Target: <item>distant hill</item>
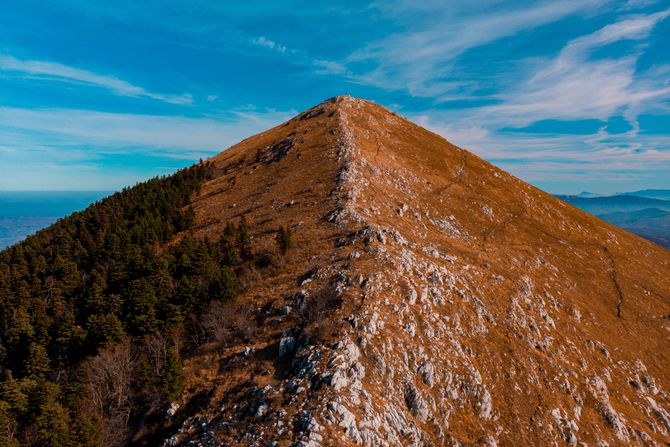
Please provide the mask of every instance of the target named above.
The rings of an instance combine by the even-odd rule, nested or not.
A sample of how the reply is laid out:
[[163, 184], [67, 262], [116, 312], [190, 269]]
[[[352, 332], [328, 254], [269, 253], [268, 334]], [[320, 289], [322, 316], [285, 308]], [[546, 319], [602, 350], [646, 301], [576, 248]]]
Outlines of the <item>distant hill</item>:
[[599, 194], [586, 191], [580, 192], [582, 193], [577, 194], [578, 197], [587, 198], [600, 197], [601, 195]]
[[666, 210], [670, 210], [670, 201], [653, 198], [639, 196], [626, 194], [627, 195], [618, 195], [588, 198], [568, 195], [558, 195], [557, 197], [594, 215], [607, 214], [620, 211], [635, 211], [650, 208], [654, 208]]
[[654, 208], [626, 212], [617, 212], [599, 215], [600, 218], [627, 230], [640, 235], [670, 249], [670, 212]]
[[655, 195], [659, 197], [666, 195], [670, 198], [670, 190], [645, 190], [634, 193], [623, 193], [611, 196], [589, 197], [570, 195], [557, 195], [557, 197], [579, 208], [604, 220], [648, 239], [666, 248], [670, 248], [670, 200], [664, 200], [659, 198], [637, 195], [642, 194]]
[[642, 197], [654, 198], [666, 200], [670, 200], [670, 190], [660, 189], [647, 189], [643, 190], [629, 192], [619, 193], [616, 195], [632, 195]]

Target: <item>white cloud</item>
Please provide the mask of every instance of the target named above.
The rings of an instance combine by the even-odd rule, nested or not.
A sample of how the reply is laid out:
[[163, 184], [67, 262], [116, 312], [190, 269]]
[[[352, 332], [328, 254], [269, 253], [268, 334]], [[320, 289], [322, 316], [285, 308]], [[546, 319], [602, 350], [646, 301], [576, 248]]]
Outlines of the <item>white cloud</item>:
[[627, 11], [645, 8], [659, 3], [659, 0], [627, 0], [624, 4], [619, 7], [619, 11]]
[[345, 74], [346, 72], [346, 67], [342, 64], [334, 61], [326, 60], [313, 60], [312, 62], [316, 69], [315, 74], [325, 75], [332, 74], [336, 75]]
[[568, 42], [555, 58], [536, 61], [537, 70], [529, 75], [510, 90], [499, 95], [503, 99], [501, 103], [475, 110], [470, 118], [510, 126], [523, 126], [542, 119], [606, 119], [617, 113], [623, 113], [636, 128], [635, 115], [643, 103], [651, 107], [654, 102], [670, 96], [670, 86], [667, 82], [667, 72], [657, 67], [645, 73], [636, 73], [636, 65], [640, 54], [636, 52], [622, 57], [593, 59], [591, 55], [596, 50], [606, 45], [623, 40], [640, 40], [646, 38], [656, 24], [670, 15], [670, 9], [659, 13], [630, 17]]
[[147, 98], [174, 104], [189, 104], [193, 101], [191, 95], [186, 94], [180, 95], [172, 95], [155, 93], [113, 76], [97, 74], [93, 72], [49, 61], [21, 60], [9, 55], [0, 55], [0, 70], [11, 72], [17, 72], [23, 75], [72, 83], [88, 85], [106, 89], [118, 95], [123, 96], [141, 98]]
[[285, 53], [287, 51], [287, 47], [267, 38], [263, 36], [259, 36], [252, 39], [251, 41], [256, 45], [262, 46], [281, 53]]
[[670, 9], [656, 13], [647, 15], [635, 15], [606, 26], [593, 33], [573, 40], [562, 50], [562, 57], [567, 57], [585, 52], [597, 47], [623, 40], [638, 40], [646, 38], [657, 23], [670, 16]]

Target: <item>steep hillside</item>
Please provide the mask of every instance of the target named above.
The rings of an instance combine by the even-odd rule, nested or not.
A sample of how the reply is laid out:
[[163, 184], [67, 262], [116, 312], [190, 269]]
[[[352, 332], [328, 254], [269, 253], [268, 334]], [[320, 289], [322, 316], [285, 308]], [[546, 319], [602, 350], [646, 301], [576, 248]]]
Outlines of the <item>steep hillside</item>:
[[[223, 173], [208, 184], [194, 206], [201, 234], [219, 230], [216, 223], [246, 215], [256, 240], [269, 239], [278, 225], [291, 224], [299, 242], [280, 274], [262, 277], [242, 295], [264, 310], [260, 333], [249, 343], [232, 344], [208, 357], [209, 368], [201, 357], [190, 361], [191, 391], [180, 402], [189, 408], [177, 413], [165, 446], [193, 440], [238, 445], [323, 445], [540, 445], [585, 442], [589, 445], [641, 445], [668, 442], [670, 429], [668, 384], [670, 311], [670, 254], [656, 245], [609, 225], [534, 188], [381, 107], [362, 100], [340, 97], [313, 108], [285, 125], [247, 140], [211, 160]], [[318, 325], [345, 320], [348, 324], [320, 329], [302, 315], [310, 296], [314, 305], [329, 295], [335, 305], [320, 305]]]
[[[105, 441], [138, 445], [340, 446], [541, 445], [667, 445], [670, 433], [670, 252], [611, 225], [523, 182], [436, 135], [373, 103], [345, 96], [333, 98], [264, 133], [249, 138], [199, 166], [206, 171], [176, 214], [187, 216], [184, 229], [171, 227], [154, 240], [155, 256], [184, 270], [199, 264], [195, 280], [171, 270], [169, 285], [154, 303], [158, 318], [153, 329], [138, 326], [133, 309], [120, 313], [133, 344], [104, 344], [98, 354], [83, 362], [89, 372], [82, 380], [91, 382], [91, 367], [110, 359], [126, 359], [134, 372], [133, 357], [118, 352], [138, 353], [156, 368], [153, 376], [131, 382], [136, 393], [147, 382], [163, 394], [152, 406], [125, 406], [127, 438]], [[211, 287], [208, 271], [223, 273], [235, 285], [236, 299]], [[179, 372], [162, 366], [170, 357], [151, 354], [169, 351], [183, 360], [182, 387], [173, 386]], [[180, 322], [173, 322], [161, 308], [179, 303]], [[208, 261], [191, 262], [194, 244], [200, 243]], [[6, 391], [0, 415], [17, 413]], [[55, 242], [45, 237], [23, 245], [46, 247]], [[110, 414], [105, 407], [97, 413], [104, 430]], [[153, 274], [150, 285], [161, 291], [165, 283]], [[199, 291], [197, 300], [189, 301], [189, 290]], [[70, 411], [65, 396], [54, 399]], [[190, 290], [183, 283], [201, 285]]]

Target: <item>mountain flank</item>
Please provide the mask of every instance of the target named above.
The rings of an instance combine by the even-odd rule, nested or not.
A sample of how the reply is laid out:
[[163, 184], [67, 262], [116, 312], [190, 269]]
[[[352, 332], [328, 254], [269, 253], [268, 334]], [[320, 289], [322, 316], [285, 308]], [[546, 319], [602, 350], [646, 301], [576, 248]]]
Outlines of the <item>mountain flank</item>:
[[[297, 343], [285, 380], [271, 383], [261, 400], [268, 405], [267, 415], [240, 424], [247, 433], [274, 433], [257, 441], [282, 443], [284, 428], [268, 429], [266, 424], [292, 420], [291, 428], [306, 428], [302, 443], [316, 445], [409, 445], [586, 443], [617, 445], [667, 441], [667, 393], [650, 391], [667, 387], [668, 345], [668, 253], [650, 243], [596, 219], [528, 185], [437, 136], [370, 102], [342, 96], [308, 111], [288, 123], [246, 141], [211, 160], [230, 173], [208, 183], [194, 205], [203, 236], [220, 222], [244, 214], [258, 236], [269, 238], [279, 223], [291, 225], [301, 243], [292, 254], [300, 259], [295, 272], [255, 294], [279, 299], [276, 307], [300, 308], [303, 296], [321, 295], [324, 288], [334, 288], [343, 303], [326, 318], [349, 323], [336, 329], [332, 343], [310, 343], [289, 315], [281, 319], [290, 325], [268, 343]], [[214, 412], [208, 429], [234, 422], [238, 416], [231, 409]], [[223, 430], [215, 437], [231, 443], [237, 430]], [[295, 281], [312, 273], [310, 282]], [[262, 390], [269, 385], [262, 381], [254, 386]]]
[[[101, 442], [111, 445], [369, 446], [666, 445], [670, 440], [670, 251], [602, 221], [525, 183], [468, 152], [374, 103], [344, 95], [327, 101], [198, 165], [178, 210], [166, 210], [175, 223], [143, 246], [159, 262], [168, 262], [168, 275], [149, 283], [156, 291], [154, 327], [138, 326], [138, 310], [112, 310], [128, 335], [98, 346], [77, 365], [88, 372], [80, 376], [91, 398], [92, 366], [100, 366], [105, 358], [128, 358], [131, 372], [135, 356], [162, 361], [178, 358], [184, 368], [154, 367], [155, 380], [133, 378], [129, 390], [155, 383], [163, 398], [148, 407], [142, 399], [127, 403], [124, 438], [115, 440], [104, 430], [111, 406], [88, 413], [88, 418], [102, 422]], [[3, 271], [15, 271], [18, 247], [56, 244], [55, 240], [32, 239], [3, 253]], [[81, 285], [70, 292], [73, 319], [90, 299]], [[167, 305], [179, 306], [179, 321], [163, 316]], [[53, 398], [70, 415], [83, 410], [69, 407], [63, 396]], [[30, 445], [31, 425], [14, 438]], [[37, 380], [29, 370], [18, 364], [22, 380]], [[59, 384], [63, 380], [43, 372], [43, 379]], [[119, 287], [119, 300], [133, 300]], [[195, 253], [211, 253], [194, 264]], [[186, 299], [206, 286], [195, 301]], [[203, 285], [184, 290], [184, 283]], [[17, 413], [10, 402], [5, 413]]]

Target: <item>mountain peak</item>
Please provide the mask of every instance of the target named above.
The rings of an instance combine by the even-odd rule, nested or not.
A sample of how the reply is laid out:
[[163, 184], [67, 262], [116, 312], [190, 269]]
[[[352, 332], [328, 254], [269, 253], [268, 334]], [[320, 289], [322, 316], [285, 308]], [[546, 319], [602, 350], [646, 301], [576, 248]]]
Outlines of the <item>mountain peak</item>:
[[[198, 414], [209, 422], [202, 430], [185, 413], [181, 428], [168, 443], [204, 439], [244, 444], [243, 429], [259, 445], [489, 445], [544, 445], [555, 443], [609, 445], [667, 442], [670, 438], [669, 347], [667, 332], [670, 328], [670, 252], [601, 221], [525, 183], [467, 151], [373, 103], [345, 95], [327, 100], [277, 127], [246, 140], [212, 159], [217, 174], [193, 201], [199, 236], [212, 236], [221, 231], [225, 222], [245, 217], [258, 244], [270, 246], [277, 227], [291, 227], [298, 243], [284, 267], [254, 279], [242, 297], [260, 308], [285, 309], [251, 346], [240, 344], [227, 348], [223, 357], [235, 360], [225, 373], [234, 379], [193, 382], [194, 393], [210, 388], [219, 397]], [[263, 416], [238, 420], [232, 402], [253, 410], [264, 404]], [[250, 372], [257, 367], [270, 352], [279, 353], [269, 376]], [[299, 316], [309, 302], [320, 308], [316, 322]]]

